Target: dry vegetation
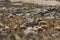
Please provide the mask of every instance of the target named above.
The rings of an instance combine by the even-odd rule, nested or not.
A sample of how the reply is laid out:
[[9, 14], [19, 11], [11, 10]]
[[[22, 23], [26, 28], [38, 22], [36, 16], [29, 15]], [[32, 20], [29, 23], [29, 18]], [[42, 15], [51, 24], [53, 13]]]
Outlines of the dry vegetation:
[[[2, 8], [2, 10], [0, 10], [0, 40], [60, 40], [60, 19], [59, 20], [60, 12], [57, 11], [57, 9], [56, 10], [53, 10], [51, 9], [51, 10], [49, 10], [50, 8], [58, 8], [58, 7], [52, 7], [52, 6], [43, 6], [42, 4], [41, 6], [38, 6], [39, 5], [25, 4], [18, 7], [14, 6], [13, 7], [1, 7]], [[43, 15], [43, 14], [38, 14], [41, 10], [40, 9], [42, 9], [43, 12], [46, 12], [44, 11], [46, 9], [46, 10], [49, 10], [49, 12], [47, 13], [47, 15], [45, 15], [45, 14]], [[51, 17], [51, 15], [53, 16]], [[38, 11], [37, 10], [38, 10]], [[52, 10], [52, 11], [51, 10]], [[47, 16], [48, 15], [48, 16]], [[47, 16], [47, 17], [46, 16]]]

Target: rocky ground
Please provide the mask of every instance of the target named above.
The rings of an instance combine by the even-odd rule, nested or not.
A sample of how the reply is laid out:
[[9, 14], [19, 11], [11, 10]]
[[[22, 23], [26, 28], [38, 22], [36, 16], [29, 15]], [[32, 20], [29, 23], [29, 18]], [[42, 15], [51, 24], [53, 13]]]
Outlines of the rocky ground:
[[11, 7], [5, 6], [0, 6], [0, 40], [60, 40], [60, 6], [53, 6], [49, 5], [51, 6], [41, 5], [40, 6], [36, 4], [37, 5], [32, 4], [22, 3], [18, 6], [16, 5], [9, 6]]

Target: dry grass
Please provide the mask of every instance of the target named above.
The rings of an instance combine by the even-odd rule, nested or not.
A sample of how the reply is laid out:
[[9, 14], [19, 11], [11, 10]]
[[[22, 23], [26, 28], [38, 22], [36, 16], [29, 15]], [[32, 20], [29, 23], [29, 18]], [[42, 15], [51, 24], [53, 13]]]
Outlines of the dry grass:
[[[35, 8], [38, 9], [39, 7], [37, 7], [37, 8], [33, 6], [33, 7], [31, 8], [31, 6], [29, 7], [29, 4], [28, 7], [26, 7], [26, 5], [22, 7], [26, 7], [25, 9], [22, 8], [22, 9], [25, 10], [23, 11], [21, 9], [22, 13], [24, 13], [22, 16], [18, 16], [17, 15], [11, 18], [9, 17], [9, 14], [5, 12], [1, 13], [0, 14], [3, 14], [3, 15], [0, 15], [0, 26], [3, 30], [0, 29], [1, 30], [0, 32], [0, 40], [60, 40], [60, 29], [59, 28], [60, 28], [60, 19], [54, 18], [53, 19], [45, 19], [45, 16], [41, 16], [42, 15], [34, 14], [35, 12], [33, 13], [33, 11]], [[38, 23], [37, 25], [33, 25], [33, 29], [32, 26], [30, 26], [28, 25], [28, 26], [25, 26], [27, 23], [28, 22], [28, 18], [24, 16], [27, 12], [24, 12], [24, 11], [28, 11], [29, 12], [30, 11], [30, 14], [32, 14], [30, 15], [31, 18], [38, 18], [40, 20], [43, 20], [39, 22]], [[46, 6], [44, 7], [43, 6], [41, 8], [47, 8]], [[28, 8], [29, 10], [26, 10], [26, 8]], [[34, 28], [37, 28], [35, 30], [33, 30]], [[56, 27], [58, 27], [57, 30]], [[56, 12], [57, 14], [58, 12]], [[32, 9], [32, 12], [31, 12]], [[42, 22], [42, 21], [44, 21]], [[22, 25], [24, 25], [22, 26]], [[49, 6], [50, 7], [50, 6]], [[29, 9], [30, 8], [30, 9]], [[6, 13], [6, 14], [5, 13]], [[17, 14], [17, 13], [16, 13]], [[56, 16], [56, 15], [55, 16]], [[24, 17], [23, 16], [24, 16]], [[30, 28], [29, 28], [30, 27]]]

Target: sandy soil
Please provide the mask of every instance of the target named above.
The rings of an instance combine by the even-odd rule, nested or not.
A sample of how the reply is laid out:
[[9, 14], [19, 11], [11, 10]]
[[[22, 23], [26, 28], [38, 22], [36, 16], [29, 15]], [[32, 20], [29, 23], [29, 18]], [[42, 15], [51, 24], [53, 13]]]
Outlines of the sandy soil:
[[13, 2], [22, 1], [20, 2], [30, 3], [37, 4], [42, 5], [40, 4], [49, 5], [55, 5], [53, 6], [57, 5], [60, 5], [60, 2], [56, 1], [51, 0], [53, 1], [48, 1], [36, 0], [10, 0]]

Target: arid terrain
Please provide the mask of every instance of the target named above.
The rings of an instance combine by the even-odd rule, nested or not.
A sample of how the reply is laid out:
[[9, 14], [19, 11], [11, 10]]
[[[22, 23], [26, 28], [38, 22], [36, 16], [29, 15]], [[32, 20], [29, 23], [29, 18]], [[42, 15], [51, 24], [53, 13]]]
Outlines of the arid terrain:
[[55, 6], [57, 5], [48, 5], [44, 4], [46, 5], [40, 4], [42, 5], [30, 3], [21, 2], [17, 2], [19, 3], [15, 2], [14, 3], [12, 2], [8, 2], [8, 4], [3, 2], [0, 2], [1, 3], [0, 6], [0, 40], [60, 40], [60, 5]]

